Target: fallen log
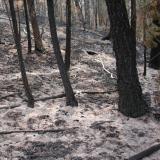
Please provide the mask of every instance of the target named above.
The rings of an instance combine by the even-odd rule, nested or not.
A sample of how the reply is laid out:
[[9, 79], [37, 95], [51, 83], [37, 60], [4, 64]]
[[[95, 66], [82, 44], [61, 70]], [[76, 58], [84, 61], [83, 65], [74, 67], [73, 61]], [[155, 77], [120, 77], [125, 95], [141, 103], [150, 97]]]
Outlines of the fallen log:
[[46, 97], [39, 98], [34, 100], [35, 102], [40, 101], [45, 101], [50, 99], [54, 99], [61, 98], [65, 97], [67, 95], [64, 93], [54, 96]]
[[149, 156], [155, 152], [159, 150], [160, 150], [160, 144], [155, 144], [157, 145], [152, 146], [149, 148], [131, 157], [126, 160], [140, 160], [148, 156]]
[[[104, 94], [109, 93], [110, 95], [111, 92], [115, 92], [118, 90], [112, 90], [108, 91], [80, 91], [73, 93], [75, 94], [79, 93], [82, 94], [80, 93], [85, 94]], [[34, 100], [35, 102], [40, 101], [44, 101], [52, 99], [62, 98], [66, 97], [66, 94], [64, 93], [60, 94], [59, 95], [46, 97], [38, 98]], [[26, 100], [25, 100], [26, 102], [28, 101]]]
[[[108, 94], [106, 93], [110, 94], [112, 92], [117, 92], [116, 88], [115, 90], [103, 91], [78, 91], [73, 94], [92, 94], [90, 95], [99, 94]], [[63, 93], [58, 95], [53, 96], [38, 98], [36, 99], [35, 97], [34, 101], [36, 102], [40, 101], [44, 101], [48, 100], [53, 99], [63, 98], [67, 96], [65, 95], [67, 94]], [[5, 109], [12, 109], [18, 107], [22, 106], [20, 105], [22, 104], [12, 104], [14, 105], [4, 106], [0, 107], [0, 110]], [[26, 99], [24, 99], [23, 102], [28, 102], [28, 100]]]
[[21, 104], [12, 104], [14, 105], [4, 106], [0, 107], [0, 110], [5, 109], [13, 109], [21, 106]]

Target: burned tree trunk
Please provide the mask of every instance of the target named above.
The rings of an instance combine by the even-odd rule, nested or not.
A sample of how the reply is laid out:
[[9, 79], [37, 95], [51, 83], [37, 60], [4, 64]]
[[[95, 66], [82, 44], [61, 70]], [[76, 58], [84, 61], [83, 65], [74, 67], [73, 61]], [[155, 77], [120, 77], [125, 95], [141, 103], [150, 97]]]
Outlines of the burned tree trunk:
[[134, 40], [133, 44], [134, 42], [135, 44], [133, 45], [136, 45], [136, 18], [137, 20], [136, 15], [136, 0], [131, 0], [131, 29], [133, 34]]
[[78, 104], [77, 100], [75, 98], [72, 87], [71, 88], [71, 83], [70, 83], [68, 75], [66, 71], [65, 66], [61, 53], [58, 39], [56, 25], [54, 13], [54, 7], [53, 0], [47, 0], [48, 14], [50, 27], [51, 37], [53, 45], [54, 52], [56, 57], [58, 66], [62, 80], [64, 86], [66, 97], [66, 105], [77, 106]]
[[160, 69], [160, 43], [157, 43], [159, 44], [155, 47], [151, 48], [150, 59], [149, 67], [153, 68], [154, 69]]
[[23, 60], [22, 51], [22, 49], [20, 41], [20, 36], [18, 30], [16, 15], [14, 7], [14, 3], [13, 0], [9, 0], [10, 9], [11, 13], [12, 21], [13, 24], [14, 38], [17, 50], [19, 61], [20, 68], [23, 82], [25, 90], [26, 95], [28, 99], [28, 106], [30, 107], [34, 107], [34, 98], [33, 98], [31, 90], [29, 86], [27, 77], [25, 68]]
[[[158, 35], [156, 35], [153, 40], [156, 44], [156, 45], [151, 48], [150, 58], [149, 67], [156, 69], [160, 69], [160, 36]], [[159, 19], [157, 20], [153, 20], [153, 24], [156, 25], [157, 28], [160, 28], [160, 20]]]
[[70, 67], [70, 61], [71, 47], [71, 0], [66, 0], [66, 46], [65, 59], [65, 63], [66, 71], [69, 71]]
[[90, 27], [90, 2], [89, 4], [90, 1], [89, 0], [85, 0], [84, 2], [85, 16], [85, 24], [87, 29], [91, 28]]
[[28, 53], [31, 53], [32, 46], [31, 39], [31, 35], [29, 21], [28, 14], [27, 1], [25, 0], [23, 0], [24, 6], [25, 17], [26, 23], [27, 34], [28, 44]]
[[136, 65], [136, 47], [134, 42], [134, 38], [132, 30], [129, 24], [129, 21], [125, 4], [125, 0], [116, 1], [118, 0], [106, 0], [112, 31], [113, 45], [116, 57], [117, 74], [118, 80], [117, 79], [119, 96], [119, 101], [118, 108], [119, 106], [119, 111], [125, 115], [131, 117], [138, 117], [144, 115], [147, 111], [148, 110], [147, 105], [144, 99], [143, 100], [142, 90], [139, 82], [137, 70]]

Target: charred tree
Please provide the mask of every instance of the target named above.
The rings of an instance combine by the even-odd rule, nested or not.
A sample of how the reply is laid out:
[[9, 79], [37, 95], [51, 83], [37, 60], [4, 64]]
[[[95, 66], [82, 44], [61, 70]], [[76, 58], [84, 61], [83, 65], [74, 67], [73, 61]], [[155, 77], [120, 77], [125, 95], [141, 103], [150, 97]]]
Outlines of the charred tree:
[[26, 25], [27, 34], [28, 44], [28, 53], [31, 53], [32, 46], [31, 39], [31, 35], [29, 21], [28, 13], [27, 2], [26, 0], [23, 0], [24, 6], [25, 17]]
[[134, 40], [133, 44], [134, 42], [136, 46], [136, 18], [137, 20], [136, 15], [136, 0], [131, 0], [131, 29], [133, 33]]
[[119, 106], [119, 111], [125, 115], [131, 117], [138, 117], [144, 115], [148, 110], [147, 104], [143, 98], [142, 91], [139, 81], [138, 76], [136, 65], [136, 46], [134, 42], [134, 39], [133, 32], [129, 24], [129, 21], [126, 8], [125, 1], [123, 0], [118, 1], [116, 0], [106, 0], [106, 5], [107, 3], [109, 17], [112, 30], [113, 46], [113, 50], [114, 48], [116, 58], [117, 76], [118, 80], [117, 81], [118, 85], [119, 99], [118, 108]]
[[70, 67], [70, 62], [71, 48], [71, 0], [66, 0], [66, 46], [65, 59], [65, 63], [66, 71], [69, 71]]
[[44, 52], [44, 49], [40, 33], [38, 24], [36, 16], [35, 6], [34, 4], [34, 0], [27, 0], [29, 13], [32, 27], [33, 33], [35, 44], [35, 50], [39, 52]]
[[34, 98], [33, 98], [31, 90], [29, 86], [27, 77], [25, 68], [23, 60], [22, 51], [22, 49], [20, 41], [20, 37], [18, 29], [17, 21], [16, 16], [14, 5], [14, 1], [13, 0], [9, 0], [10, 9], [12, 21], [14, 34], [14, 38], [15, 42], [18, 55], [19, 62], [22, 78], [23, 83], [26, 95], [28, 99], [28, 106], [30, 107], [34, 107]]
[[58, 39], [56, 25], [54, 11], [54, 5], [53, 0], [47, 0], [48, 13], [50, 28], [52, 42], [54, 51], [57, 61], [58, 66], [62, 80], [64, 86], [66, 97], [66, 105], [75, 106], [79, 105], [78, 104], [77, 100], [75, 98], [72, 87], [71, 86], [67, 72], [65, 68], [65, 63], [64, 63], [60, 49], [60, 47]]
[[[150, 58], [149, 67], [156, 69], [160, 69], [160, 37], [158, 34], [153, 40], [156, 44], [157, 45], [151, 48]], [[153, 20], [153, 24], [160, 28], [160, 20]]]
[[85, 25], [87, 29], [90, 28], [90, 3], [89, 2], [91, 1], [87, 0], [84, 0], [84, 4], [85, 16]]

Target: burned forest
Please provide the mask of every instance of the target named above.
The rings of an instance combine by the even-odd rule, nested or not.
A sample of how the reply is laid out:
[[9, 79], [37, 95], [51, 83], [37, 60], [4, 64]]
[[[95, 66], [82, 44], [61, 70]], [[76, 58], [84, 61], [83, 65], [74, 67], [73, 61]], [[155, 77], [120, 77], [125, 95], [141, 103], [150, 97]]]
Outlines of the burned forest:
[[160, 160], [160, 0], [0, 0], [0, 160]]

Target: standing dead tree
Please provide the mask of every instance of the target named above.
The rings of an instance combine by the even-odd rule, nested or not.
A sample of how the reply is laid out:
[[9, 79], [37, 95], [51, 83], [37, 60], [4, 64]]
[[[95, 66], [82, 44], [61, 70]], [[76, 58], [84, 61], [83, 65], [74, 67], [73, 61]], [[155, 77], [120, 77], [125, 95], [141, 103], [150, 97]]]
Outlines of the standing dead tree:
[[32, 46], [31, 39], [31, 35], [29, 21], [28, 13], [27, 2], [26, 0], [23, 0], [24, 6], [25, 17], [26, 25], [27, 33], [28, 47], [28, 53], [31, 53]]
[[20, 39], [20, 34], [19, 36], [20, 32], [18, 30], [17, 20], [14, 6], [14, 2], [13, 0], [9, 0], [9, 3], [11, 15], [13, 26], [14, 36], [14, 40], [15, 42], [18, 55], [19, 62], [22, 78], [23, 83], [26, 95], [28, 99], [28, 106], [30, 107], [34, 107], [34, 98], [33, 98], [31, 90], [29, 86], [27, 77], [25, 68], [23, 60], [22, 51], [22, 49]]
[[69, 71], [70, 67], [70, 62], [71, 48], [71, 0], [66, 0], [66, 46], [65, 59], [65, 63], [66, 71]]
[[54, 51], [57, 61], [58, 66], [62, 80], [64, 86], [66, 97], [66, 105], [75, 106], [79, 105], [78, 104], [78, 103], [74, 95], [74, 93], [68, 76], [67, 72], [65, 68], [65, 63], [64, 63], [60, 49], [60, 47], [58, 39], [56, 25], [54, 11], [54, 5], [53, 0], [47, 0], [48, 13], [50, 28], [51, 37]]

